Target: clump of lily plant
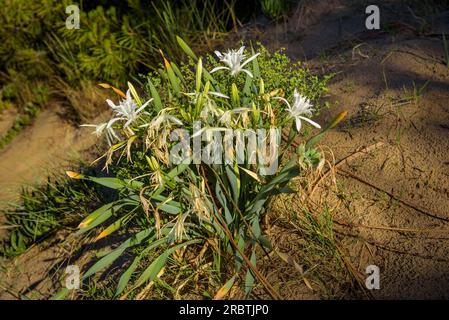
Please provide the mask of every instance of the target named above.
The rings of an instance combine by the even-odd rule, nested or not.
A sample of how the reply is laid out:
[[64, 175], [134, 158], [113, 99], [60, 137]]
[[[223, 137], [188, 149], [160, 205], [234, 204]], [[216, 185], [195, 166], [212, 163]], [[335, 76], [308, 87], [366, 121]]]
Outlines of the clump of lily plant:
[[[104, 123], [92, 125], [95, 134], [105, 136], [110, 146], [106, 155], [106, 166], [115, 165], [112, 161], [125, 155], [130, 162], [134, 161], [134, 150], [144, 150], [146, 171], [128, 179], [113, 177], [102, 178], [86, 176], [73, 172], [66, 173], [72, 178], [90, 180], [117, 191], [118, 198], [94, 211], [80, 223], [77, 234], [89, 232], [95, 235], [95, 241], [117, 232], [128, 232], [128, 239], [104, 255], [83, 274], [83, 280], [108, 267], [130, 248], [139, 248], [138, 253], [117, 282], [116, 296], [127, 294], [144, 284], [155, 280], [166, 267], [175, 252], [178, 257], [188, 249], [196, 253], [202, 262], [211, 264], [217, 275], [229, 275], [221, 280], [222, 287], [214, 293], [215, 298], [223, 298], [236, 283], [242, 283], [246, 295], [250, 294], [256, 282], [260, 283], [274, 299], [280, 296], [257, 269], [258, 253], [271, 250], [271, 243], [264, 233], [261, 224], [269, 202], [277, 193], [293, 192], [288, 186], [289, 182], [299, 174], [304, 162], [311, 166], [318, 164], [321, 155], [313, 147], [326, 130], [337, 124], [341, 117], [294, 149], [291, 142], [301, 135], [302, 122], [311, 125], [310, 129], [321, 129], [320, 125], [311, 119], [314, 114], [313, 102], [297, 88], [301, 83], [275, 88], [275, 76], [266, 81], [263, 77], [259, 62], [260, 54], [254, 52], [246, 59], [245, 47], [223, 53], [215, 51], [219, 61], [204, 63], [211, 60], [197, 56], [181, 38], [177, 41], [192, 62], [178, 66], [163, 56], [164, 65], [157, 73], [148, 78], [148, 97], [143, 99], [129, 82], [126, 94], [103, 83], [104, 88], [112, 88], [120, 97], [117, 102], [107, 101], [112, 110], [112, 118]], [[140, 262], [149, 256], [154, 257], [150, 263], [142, 266]], [[57, 297], [68, 293], [65, 288]], [[287, 73], [276, 77], [288, 77]]]

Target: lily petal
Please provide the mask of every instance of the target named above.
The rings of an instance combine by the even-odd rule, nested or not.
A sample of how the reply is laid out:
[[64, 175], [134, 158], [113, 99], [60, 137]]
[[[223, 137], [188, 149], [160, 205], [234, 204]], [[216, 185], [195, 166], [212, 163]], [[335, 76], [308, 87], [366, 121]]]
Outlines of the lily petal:
[[297, 117], [296, 119], [295, 117], [296, 127], [297, 131], [300, 132], [302, 122], [301, 124], [301, 121], [299, 117]]
[[117, 106], [109, 99], [106, 100], [106, 101], [109, 106], [113, 109], [115, 109], [119, 106]]
[[211, 74], [217, 71], [222, 70], [230, 70], [228, 67], [220, 66], [218, 67], [217, 67], [211, 70], [210, 72]]
[[151, 98], [151, 99], [144, 103], [140, 108], [136, 110], [136, 114], [140, 113], [152, 100], [153, 102], [153, 98]]
[[229, 97], [228, 96], [218, 92], [213, 91], [209, 91], [209, 94], [219, 97], [227, 99], [229, 99]]
[[250, 62], [256, 58], [261, 54], [259, 53], [257, 53], [255, 54], [248, 59], [242, 64], [241, 63], [241, 67], [245, 66], [246, 64]]
[[253, 78], [253, 75], [249, 70], [245, 69], [241, 69], [241, 71], [245, 72], [247, 74], [252, 78]]
[[315, 127], [319, 129], [321, 129], [321, 126], [317, 123], [307, 118], [302, 116], [298, 116], [297, 118], [301, 119], [309, 123]]
[[219, 59], [223, 59], [223, 57], [222, 53], [218, 51], [214, 51], [214, 52]]
[[289, 109], [291, 108], [290, 104], [285, 98], [281, 97], [274, 97], [271, 99], [280, 100], [286, 103]]

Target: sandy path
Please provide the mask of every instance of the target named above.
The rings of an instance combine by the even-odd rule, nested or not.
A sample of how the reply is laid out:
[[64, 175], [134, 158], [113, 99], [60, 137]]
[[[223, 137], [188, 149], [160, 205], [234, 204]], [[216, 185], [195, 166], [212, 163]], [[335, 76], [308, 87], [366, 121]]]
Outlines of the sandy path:
[[[330, 85], [330, 98], [334, 107], [319, 116], [319, 122], [324, 123], [341, 110], [348, 110], [349, 114], [345, 122], [325, 138], [324, 144], [331, 148], [337, 160], [346, 157], [361, 148], [382, 141], [384, 146], [341, 167], [353, 176], [338, 175], [337, 190], [326, 185], [317, 192], [326, 202], [334, 207], [334, 219], [347, 225], [339, 236], [345, 250], [362, 277], [366, 277], [364, 268], [373, 263], [381, 269], [381, 289], [373, 291], [374, 298], [393, 299], [449, 298], [449, 235], [449, 69], [443, 62], [443, 44], [440, 35], [442, 31], [449, 33], [449, 19], [440, 19], [449, 16], [448, 11], [431, 20], [427, 35], [417, 36], [409, 29], [400, 27], [399, 34], [395, 35], [370, 33], [363, 29], [359, 7], [347, 5], [349, 1], [331, 1], [321, 8], [314, 4], [314, 11], [300, 10], [286, 25], [266, 29], [262, 34], [271, 36], [263, 42], [273, 47], [284, 46], [292, 58], [304, 60], [316, 72], [337, 72]], [[417, 21], [409, 15], [402, 17], [398, 12], [382, 10], [384, 16], [395, 16], [398, 25], [417, 25]], [[397, 198], [414, 205], [419, 211], [399, 202]], [[428, 82], [419, 98], [415, 93]], [[378, 188], [374, 188], [358, 180], [354, 176]], [[395, 200], [379, 189], [395, 195]], [[299, 28], [295, 21], [304, 21]]]
[[[95, 136], [91, 134], [91, 130], [84, 128], [80, 129], [61, 119], [57, 110], [51, 108], [41, 112], [34, 121], [33, 125], [25, 129], [6, 147], [0, 151], [0, 208], [8, 207], [8, 203], [16, 201], [20, 195], [21, 187], [35, 185], [45, 182], [48, 176], [56, 176], [61, 174], [74, 163], [78, 160], [86, 159], [86, 151], [93, 152], [93, 147], [97, 140]], [[5, 236], [5, 230], [0, 230], [0, 237]], [[4, 220], [4, 216], [0, 214], [0, 225]]]
[[53, 111], [45, 110], [37, 117], [32, 127], [26, 129], [8, 146], [0, 152], [0, 200], [14, 200], [17, 196], [17, 192], [23, 184], [33, 184], [42, 181], [51, 170], [60, 167], [62, 162], [67, 159], [64, 151], [68, 151], [67, 155], [77, 151], [77, 143], [80, 137], [78, 131], [70, 125], [62, 121]]
[[97, 141], [95, 136], [91, 134], [89, 129], [80, 129], [61, 119], [56, 110], [49, 109], [40, 113], [31, 127], [27, 128], [9, 145], [4, 149], [0, 151], [0, 202], [8, 201], [17, 199], [18, 193], [22, 185], [32, 185], [46, 180], [47, 176], [62, 172], [73, 160], [82, 159], [84, 151], [89, 150]]
[[[383, 288], [374, 294], [379, 298], [449, 298], [449, 261], [446, 255], [449, 249], [449, 170], [447, 163], [449, 156], [449, 106], [449, 72], [445, 66], [431, 61], [430, 56], [435, 58], [439, 43], [433, 40], [424, 39], [411, 41], [406, 40], [382, 47], [372, 58], [361, 58], [351, 67], [345, 67], [331, 86], [334, 99], [339, 101], [342, 107], [350, 111], [349, 117], [340, 131], [329, 135], [325, 143], [333, 149], [338, 160], [355, 151], [359, 147], [382, 141], [384, 146], [345, 165], [343, 169], [371, 184], [422, 210], [416, 210], [400, 203], [375, 188], [353, 178], [339, 175], [339, 189], [334, 200], [340, 204], [336, 212], [337, 218], [351, 224], [378, 227], [389, 227], [418, 230], [409, 232], [399, 232], [369, 228], [354, 228], [350, 230], [357, 239], [344, 239], [349, 253], [362, 272], [368, 264], [380, 265], [383, 276]], [[429, 79], [428, 87], [417, 101], [406, 102], [413, 94], [413, 84], [421, 86]], [[428, 56], [428, 60], [416, 59], [412, 53]], [[389, 54], [388, 60], [383, 59]]]

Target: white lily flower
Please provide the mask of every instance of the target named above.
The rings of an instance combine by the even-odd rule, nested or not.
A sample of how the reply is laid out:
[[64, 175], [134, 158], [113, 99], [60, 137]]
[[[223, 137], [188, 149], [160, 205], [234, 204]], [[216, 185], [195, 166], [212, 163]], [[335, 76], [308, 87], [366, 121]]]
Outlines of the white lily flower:
[[103, 123], [97, 125], [93, 124], [84, 124], [80, 126], [85, 127], [93, 127], [96, 129], [91, 133], [99, 137], [105, 132], [106, 134], [107, 141], [110, 146], [113, 144], [114, 139], [119, 140], [120, 140], [116, 133], [110, 124], [111, 121]]
[[178, 125], [182, 125], [182, 121], [177, 118], [174, 116], [166, 114], [163, 114], [158, 116], [154, 119], [153, 118], [152, 122], [149, 124], [156, 127], [158, 127], [165, 121], [174, 123]]
[[127, 120], [123, 127], [125, 129], [133, 122], [138, 119], [139, 116], [143, 110], [153, 99], [151, 99], [146, 102], [140, 107], [136, 104], [132, 98], [130, 90], [128, 90], [126, 94], [126, 99], [121, 100], [117, 106], [109, 98], [106, 101], [113, 111], [114, 117], [107, 122], [98, 124], [84, 124], [80, 126], [87, 127], [93, 127], [96, 129], [92, 132], [98, 136], [98, 137], [102, 135], [105, 130], [106, 134], [106, 137], [109, 145], [112, 145], [114, 139], [119, 140], [121, 139], [118, 136], [112, 126], [116, 122], [122, 120]]
[[297, 89], [295, 89], [294, 93], [293, 106], [285, 99], [281, 97], [274, 97], [274, 99], [278, 99], [284, 101], [288, 106], [287, 110], [295, 120], [296, 124], [296, 128], [299, 133], [301, 126], [301, 119], [309, 123], [320, 130], [321, 126], [307, 117], [311, 117], [312, 113], [313, 107], [309, 100], [298, 93]]
[[159, 130], [160, 125], [165, 122], [171, 122], [178, 125], [182, 125], [183, 124], [181, 120], [180, 120], [174, 116], [168, 114], [162, 113], [157, 116], [149, 123], [139, 126], [142, 127], [149, 127], [156, 130]]
[[[107, 99], [106, 101], [113, 110], [114, 114], [118, 117], [113, 118], [114, 122], [118, 120], [127, 120], [123, 127], [126, 128], [140, 116], [140, 114], [144, 109], [153, 99], [151, 99], [146, 102], [139, 108], [137, 104], [133, 99], [131, 95], [130, 89], [128, 89], [126, 93], [126, 99], [121, 100], [117, 106], [111, 100]], [[147, 115], [149, 113], [143, 112]]]
[[242, 68], [247, 64], [256, 58], [260, 53], [255, 54], [243, 62], [245, 58], [245, 54], [243, 53], [245, 48], [243, 45], [239, 50], [228, 50], [225, 54], [218, 51], [215, 51], [216, 56], [227, 66], [220, 66], [213, 69], [210, 73], [213, 73], [219, 70], [229, 70], [231, 75], [234, 76], [241, 72], [245, 72], [247, 74], [252, 78], [253, 76], [249, 70]]

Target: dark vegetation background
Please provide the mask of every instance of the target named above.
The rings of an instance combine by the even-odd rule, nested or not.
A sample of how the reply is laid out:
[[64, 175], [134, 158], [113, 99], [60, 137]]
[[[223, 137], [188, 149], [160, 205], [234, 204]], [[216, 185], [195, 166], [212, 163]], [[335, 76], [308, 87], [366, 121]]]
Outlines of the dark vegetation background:
[[[79, 1], [80, 15], [80, 29], [66, 29], [66, 7], [77, 3], [70, 0], [47, 0], [39, 1], [17, 0], [0, 0], [0, 8], [0, 95], [0, 113], [7, 109], [14, 109], [15, 118], [10, 128], [0, 136], [0, 150], [9, 144], [43, 109], [57, 106], [62, 120], [78, 124], [90, 122], [105, 110], [105, 93], [98, 88], [97, 83], [108, 83], [123, 89], [128, 80], [141, 85], [145, 75], [161, 67], [162, 53], [177, 62], [186, 58], [176, 41], [176, 36], [183, 37], [197, 53], [209, 51], [221, 44], [225, 36], [231, 31], [235, 31], [253, 17], [264, 12], [271, 19], [276, 20], [287, 11], [287, 2], [275, 0], [216, 1], [210, 0], [129, 0], [125, 1], [111, 0]], [[10, 232], [8, 243], [3, 245], [3, 254], [14, 255], [21, 253], [33, 243], [46, 237], [63, 224], [68, 226], [111, 195], [104, 194], [104, 190], [93, 190], [94, 186], [78, 182], [68, 182], [60, 178], [52, 179], [37, 189], [24, 188], [20, 204], [5, 213], [9, 223], [17, 227]], [[102, 174], [98, 168], [89, 169], [87, 164], [79, 164], [91, 174]]]

